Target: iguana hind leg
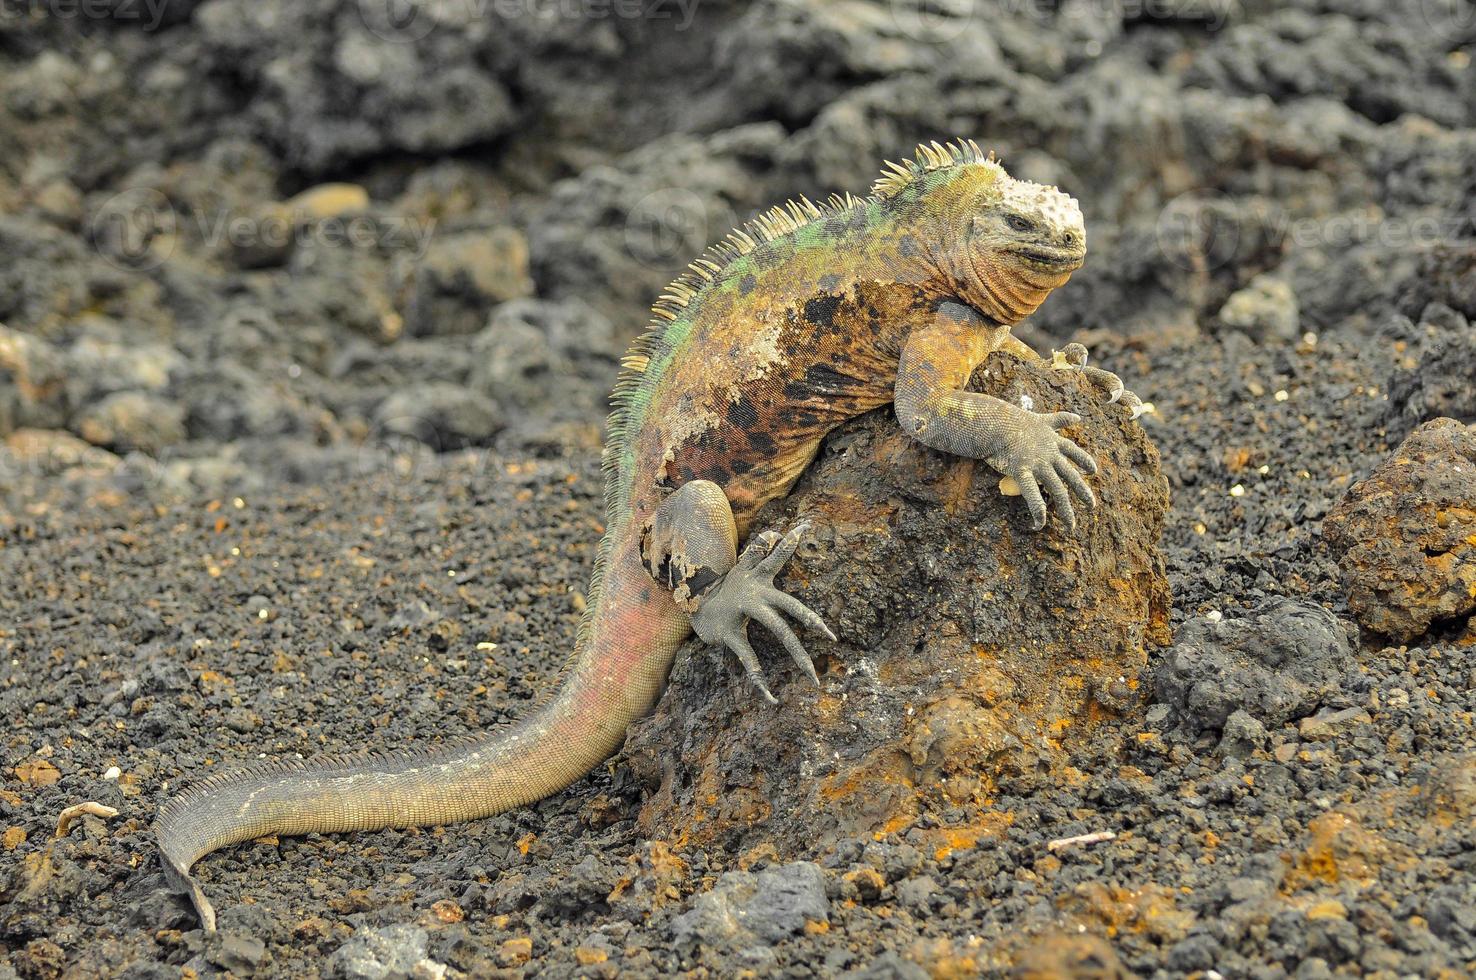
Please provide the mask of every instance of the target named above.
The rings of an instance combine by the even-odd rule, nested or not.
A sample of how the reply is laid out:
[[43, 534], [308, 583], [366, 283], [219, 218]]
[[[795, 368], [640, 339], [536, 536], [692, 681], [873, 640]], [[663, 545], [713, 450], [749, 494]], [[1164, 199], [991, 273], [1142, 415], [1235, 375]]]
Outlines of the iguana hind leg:
[[686, 483], [663, 500], [642, 532], [641, 557], [646, 570], [658, 584], [671, 591], [677, 604], [688, 613], [695, 612], [710, 592], [737, 563], [737, 534], [730, 503], [720, 487], [710, 481], [699, 480]]
[[737, 656], [751, 682], [768, 702], [777, 703], [765, 682], [746, 632], [750, 618], [761, 623], [783, 644], [801, 670], [818, 684], [814, 663], [781, 612], [835, 641], [835, 636], [814, 611], [774, 586], [773, 579], [791, 558], [808, 524], [800, 524], [783, 536], [769, 530], [754, 536], [739, 556], [736, 551], [736, 529], [730, 503], [720, 487], [709, 481], [696, 480], [683, 485], [661, 503], [642, 535], [641, 552], [645, 568], [659, 584], [670, 589], [677, 604], [689, 612], [694, 631], [706, 642], [725, 646]]

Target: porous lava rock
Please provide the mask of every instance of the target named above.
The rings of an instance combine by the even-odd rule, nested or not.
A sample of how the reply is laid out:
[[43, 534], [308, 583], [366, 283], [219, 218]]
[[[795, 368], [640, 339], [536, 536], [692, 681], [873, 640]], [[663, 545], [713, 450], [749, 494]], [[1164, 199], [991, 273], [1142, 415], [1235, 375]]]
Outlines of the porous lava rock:
[[1244, 742], [1243, 721], [1230, 721], [1241, 714], [1266, 727], [1276, 727], [1311, 714], [1331, 692], [1336, 692], [1342, 671], [1353, 662], [1353, 649], [1347, 632], [1332, 614], [1313, 604], [1277, 597], [1254, 609], [1236, 611], [1224, 619], [1196, 618], [1183, 625], [1171, 650], [1158, 660], [1153, 676], [1157, 701], [1174, 709], [1173, 720], [1189, 734], [1219, 733], [1233, 726], [1230, 737]]
[[1476, 427], [1450, 418], [1439, 418], [1419, 426], [1372, 474], [1352, 487], [1324, 522], [1325, 539], [1338, 558], [1350, 608], [1362, 625], [1395, 641], [1408, 642], [1426, 633], [1436, 621], [1468, 617], [1476, 607]]
[[1032, 531], [1024, 503], [1001, 494], [992, 468], [924, 448], [901, 432], [887, 407], [837, 429], [792, 493], [764, 510], [752, 531], [810, 521], [814, 527], [778, 584], [821, 613], [839, 636], [838, 644], [809, 636], [822, 683], [816, 688], [756, 624], [750, 628], [779, 704], [766, 706], [728, 656], [693, 641], [680, 653], [668, 690], [653, 715], [631, 728], [623, 757], [649, 792], [639, 817], [643, 829], [736, 847], [770, 844], [782, 853], [818, 850], [842, 836], [901, 830], [929, 806], [984, 805], [1002, 776], [1048, 776], [1068, 766], [1072, 746], [1107, 718], [1139, 710], [1138, 679], [1150, 646], [1169, 641], [1169, 591], [1158, 546], [1169, 497], [1157, 453], [1141, 425], [1079, 375], [995, 354], [973, 378], [976, 388], [1016, 402], [1027, 395], [1038, 411], [1071, 410], [1084, 419], [1065, 431], [1097, 459], [1102, 472], [1089, 478], [1099, 505], [1068, 531], [1054, 506], [1046, 530]]

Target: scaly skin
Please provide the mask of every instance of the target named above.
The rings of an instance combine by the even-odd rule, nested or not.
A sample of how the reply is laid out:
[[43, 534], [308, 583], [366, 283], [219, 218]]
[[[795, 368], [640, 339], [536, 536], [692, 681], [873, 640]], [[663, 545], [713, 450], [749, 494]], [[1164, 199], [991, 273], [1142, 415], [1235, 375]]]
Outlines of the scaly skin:
[[815, 669], [776, 609], [828, 634], [818, 616], [772, 587], [773, 576], [793, 552], [800, 534], [758, 536], [740, 556], [735, 552], [761, 505], [788, 492], [831, 428], [894, 399], [903, 428], [931, 447], [987, 460], [1020, 487], [1038, 528], [1046, 518], [1042, 487], [1072, 525], [1071, 493], [1090, 504], [1092, 495], [1075, 467], [1095, 470], [1089, 456], [1054, 432], [1077, 416], [1037, 415], [993, 398], [959, 391], [975, 367], [996, 348], [1028, 353], [1008, 332], [1081, 264], [1086, 244], [1076, 203], [1056, 190], [1014, 180], [971, 144], [920, 147], [916, 158], [879, 179], [871, 196], [778, 208], [736, 232], [676, 281], [654, 309], [653, 330], [632, 349], [617, 387], [605, 458], [607, 525], [578, 642], [555, 693], [515, 726], [435, 747], [256, 767], [205, 779], [162, 807], [153, 826], [167, 869], [189, 891], [207, 931], [215, 929], [214, 911], [188, 872], [197, 859], [220, 847], [261, 836], [445, 824], [488, 816], [559, 792], [616, 751], [629, 725], [654, 707], [679, 646], [692, 630], [735, 651], [762, 693], [770, 699], [743, 631], [750, 616], [771, 629], [812, 677]]

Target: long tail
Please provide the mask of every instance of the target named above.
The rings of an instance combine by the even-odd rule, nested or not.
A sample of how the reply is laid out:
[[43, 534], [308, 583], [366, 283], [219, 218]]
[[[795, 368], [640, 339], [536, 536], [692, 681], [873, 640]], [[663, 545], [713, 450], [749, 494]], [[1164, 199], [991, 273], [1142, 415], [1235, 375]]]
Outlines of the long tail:
[[687, 619], [665, 595], [655, 594], [634, 556], [623, 556], [609, 570], [590, 622], [554, 696], [516, 724], [484, 735], [469, 736], [433, 746], [300, 761], [272, 762], [211, 776], [193, 785], [159, 809], [153, 827], [166, 870], [190, 895], [207, 933], [215, 931], [215, 911], [189, 872], [196, 860], [221, 847], [271, 834], [292, 835], [447, 824], [490, 816], [559, 792], [592, 770], [619, 748], [628, 726], [651, 709], [663, 686], [676, 651], [688, 631]]

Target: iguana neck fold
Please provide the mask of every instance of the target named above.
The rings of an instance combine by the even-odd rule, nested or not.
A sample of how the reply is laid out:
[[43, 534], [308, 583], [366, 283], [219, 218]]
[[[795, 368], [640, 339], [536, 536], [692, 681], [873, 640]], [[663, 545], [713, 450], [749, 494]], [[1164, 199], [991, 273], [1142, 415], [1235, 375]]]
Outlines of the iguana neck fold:
[[1001, 263], [991, 257], [985, 256], [974, 260], [971, 264], [978, 286], [977, 294], [969, 296], [973, 305], [993, 321], [1005, 325], [1014, 325], [1034, 313], [1052, 291], [1070, 279], [1070, 273], [1049, 273], [1003, 267]]

